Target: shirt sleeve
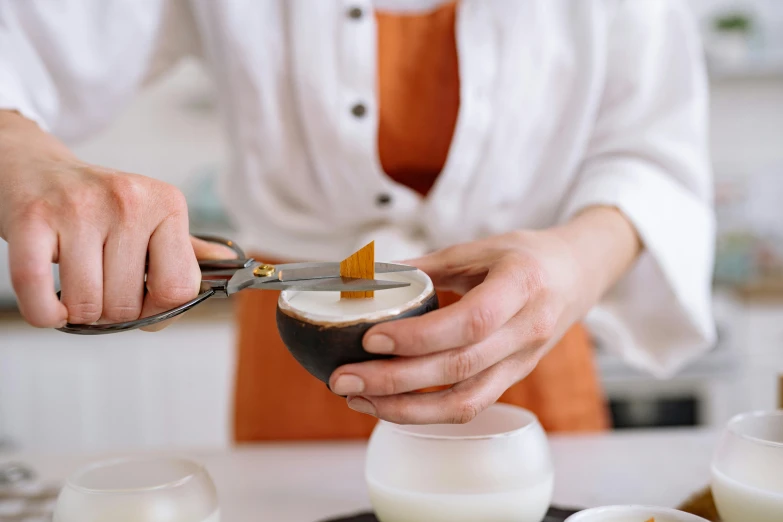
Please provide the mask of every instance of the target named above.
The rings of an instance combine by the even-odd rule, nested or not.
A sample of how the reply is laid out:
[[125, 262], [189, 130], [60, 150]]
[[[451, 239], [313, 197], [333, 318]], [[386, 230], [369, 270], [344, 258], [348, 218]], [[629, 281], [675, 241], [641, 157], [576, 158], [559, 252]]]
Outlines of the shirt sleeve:
[[14, 110], [67, 141], [77, 140], [107, 124], [125, 106], [148, 76], [160, 48], [171, 51], [171, 45], [162, 45], [165, 24], [180, 12], [172, 7], [182, 4], [179, 0], [147, 0], [136, 2], [109, 0], [25, 0], [0, 2], [0, 109]]
[[633, 223], [645, 246], [639, 261], [588, 315], [587, 322], [599, 342], [625, 359], [631, 365], [665, 378], [713, 346], [716, 335], [711, 310], [711, 292], [715, 228], [712, 207], [712, 181], [707, 141], [707, 119], [708, 91], [697, 27], [682, 0], [637, 0], [620, 2], [610, 26], [604, 92], [596, 123], [576, 184], [566, 202], [562, 219], [567, 219], [587, 207], [597, 205], [615, 206]]

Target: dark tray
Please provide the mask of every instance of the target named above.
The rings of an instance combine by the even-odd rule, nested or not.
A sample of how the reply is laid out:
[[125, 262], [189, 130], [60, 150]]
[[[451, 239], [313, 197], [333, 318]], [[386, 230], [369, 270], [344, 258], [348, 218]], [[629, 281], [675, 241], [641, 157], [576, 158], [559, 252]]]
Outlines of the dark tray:
[[[578, 512], [580, 510], [551, 507], [550, 508], [543, 522], [563, 522], [570, 516]], [[322, 521], [323, 522], [379, 522], [373, 513], [364, 513], [356, 515], [340, 518], [335, 518]]]

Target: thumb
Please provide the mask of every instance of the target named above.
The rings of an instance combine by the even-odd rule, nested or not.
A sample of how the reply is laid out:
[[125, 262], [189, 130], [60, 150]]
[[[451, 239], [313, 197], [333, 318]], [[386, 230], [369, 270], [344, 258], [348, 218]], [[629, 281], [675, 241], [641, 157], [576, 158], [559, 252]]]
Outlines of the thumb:
[[433, 252], [424, 256], [401, 262], [415, 267], [424, 272], [430, 277], [435, 287], [441, 290], [449, 290], [462, 294], [478, 284], [485, 278], [492, 263], [492, 251], [477, 243], [457, 245]]
[[482, 249], [470, 244], [460, 244], [431, 252], [416, 258], [400, 261], [400, 263], [413, 266], [426, 273], [433, 278], [445, 277], [463, 273], [485, 254]]
[[202, 240], [191, 236], [191, 242], [195, 255], [198, 260], [214, 260], [233, 259], [237, 258], [237, 254], [230, 248], [223, 245]]
[[416, 258], [399, 261], [399, 263], [415, 267], [424, 272], [430, 277], [433, 283], [437, 288], [444, 289], [448, 285], [448, 281], [452, 279], [455, 269], [455, 260], [450, 256], [442, 251], [437, 251], [432, 253]]

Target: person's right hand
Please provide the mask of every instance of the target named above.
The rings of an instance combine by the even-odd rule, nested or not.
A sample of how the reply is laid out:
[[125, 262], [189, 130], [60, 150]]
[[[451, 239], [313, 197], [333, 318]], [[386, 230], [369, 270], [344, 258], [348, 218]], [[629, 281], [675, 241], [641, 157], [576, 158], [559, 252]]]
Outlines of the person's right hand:
[[[0, 111], [0, 236], [8, 242], [11, 277], [21, 313], [30, 324], [40, 327], [61, 327], [67, 322], [75, 324], [128, 321], [147, 316], [175, 307], [195, 297], [200, 285], [200, 273], [196, 258], [224, 258], [233, 256], [227, 249], [190, 238], [186, 201], [175, 187], [151, 178], [109, 170], [81, 162], [62, 144], [35, 124], [13, 112]], [[60, 263], [61, 301], [56, 298], [51, 262]], [[148, 264], [145, 283], [145, 262], [148, 256]]]

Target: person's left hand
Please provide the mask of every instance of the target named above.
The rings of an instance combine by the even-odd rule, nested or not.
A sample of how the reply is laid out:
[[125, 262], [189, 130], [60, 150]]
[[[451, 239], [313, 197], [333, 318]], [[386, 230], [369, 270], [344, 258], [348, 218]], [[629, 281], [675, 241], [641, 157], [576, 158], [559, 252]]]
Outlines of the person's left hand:
[[[423, 316], [380, 324], [369, 330], [363, 340], [367, 352], [393, 354], [395, 358], [347, 365], [337, 369], [330, 378], [330, 387], [335, 393], [347, 396], [350, 408], [393, 422], [405, 424], [466, 423], [494, 402], [512, 385], [528, 375], [547, 351], [627, 268], [639, 249], [635, 233], [623, 216], [613, 209], [596, 209], [609, 215], [598, 214], [557, 229], [517, 232], [452, 247], [410, 262], [431, 276], [436, 288], [465, 295], [459, 302]], [[601, 229], [593, 246], [579, 227], [594, 230], [600, 226], [610, 227]], [[613, 241], [619, 237], [613, 227], [622, 227], [619, 239], [629, 244], [612, 249], [600, 240]], [[414, 391], [453, 384], [439, 391], [420, 393]], [[604, 255], [614, 256], [601, 265]], [[628, 251], [623, 262], [621, 248]]]

